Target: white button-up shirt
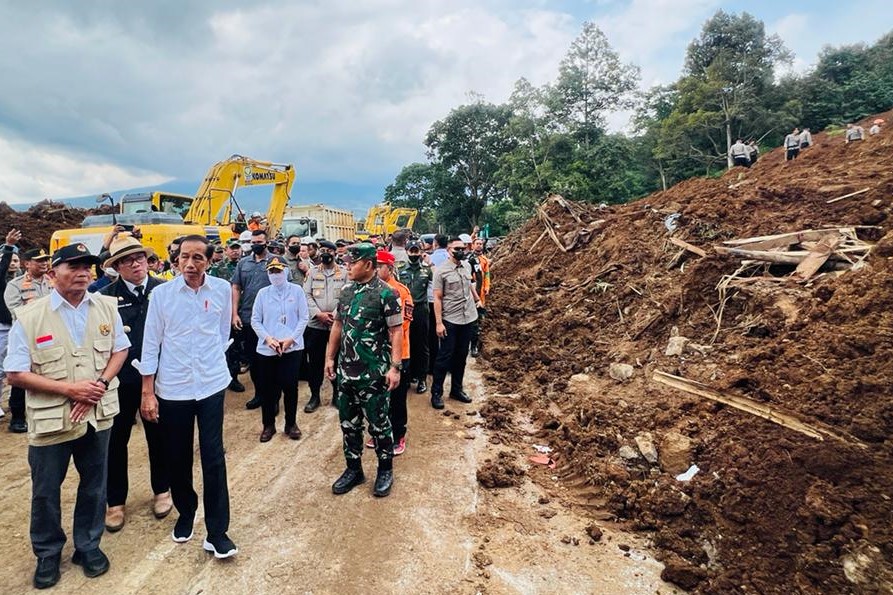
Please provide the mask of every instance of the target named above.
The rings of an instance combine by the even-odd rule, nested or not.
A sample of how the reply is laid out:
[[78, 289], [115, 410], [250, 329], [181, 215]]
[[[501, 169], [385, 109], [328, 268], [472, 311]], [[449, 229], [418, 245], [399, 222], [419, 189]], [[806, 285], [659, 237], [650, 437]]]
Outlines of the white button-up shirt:
[[274, 356], [278, 354], [264, 342], [270, 335], [275, 339], [292, 338], [294, 342], [285, 353], [304, 349], [303, 334], [309, 320], [309, 309], [305, 293], [301, 287], [292, 283], [285, 283], [282, 287], [270, 286], [262, 288], [256, 296], [251, 317], [251, 325], [258, 337], [257, 353], [266, 356]]
[[213, 395], [226, 388], [230, 381], [225, 354], [228, 345], [232, 315], [232, 296], [230, 282], [206, 274], [203, 283], [197, 291], [189, 287], [182, 276], [156, 287], [150, 295], [142, 349], [142, 358], [139, 369], [143, 376], [156, 374], [155, 389], [157, 396], [170, 400], [199, 400]]
[[[87, 292], [78, 307], [73, 306], [60, 295], [54, 288], [49, 295], [50, 304], [51, 308], [60, 314], [74, 344], [78, 347], [83, 347], [89, 309], [96, 296]], [[12, 327], [9, 334], [8, 352], [2, 366], [6, 372], [26, 372], [31, 371], [31, 352], [25, 332], [17, 320]], [[131, 344], [124, 330], [121, 316], [115, 313], [113, 354], [129, 348]]]

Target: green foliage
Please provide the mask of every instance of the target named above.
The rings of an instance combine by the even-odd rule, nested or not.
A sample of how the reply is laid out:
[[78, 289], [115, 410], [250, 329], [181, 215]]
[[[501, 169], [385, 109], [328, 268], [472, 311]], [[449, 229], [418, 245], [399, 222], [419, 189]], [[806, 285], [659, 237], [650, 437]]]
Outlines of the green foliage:
[[[554, 81], [539, 88], [520, 78], [506, 104], [497, 105], [479, 100], [456, 108], [431, 127], [424, 140], [429, 161], [405, 166], [385, 192], [385, 199], [395, 205], [420, 209], [420, 229], [459, 233], [488, 222], [492, 235], [501, 235], [524, 223], [547, 194], [557, 193], [574, 200], [611, 203], [625, 202], [693, 176], [719, 176], [729, 167], [728, 148], [737, 137], [756, 140], [763, 149], [780, 145], [786, 133], [795, 126], [828, 129], [893, 107], [893, 31], [871, 46], [824, 47], [814, 70], [802, 76], [777, 77], [778, 68], [792, 58], [779, 36], [766, 34], [764, 24], [747, 13], [733, 14], [720, 11], [705, 22], [699, 35], [688, 47], [682, 76], [672, 84], [637, 93], [639, 74], [637, 66], [623, 63], [600, 30], [592, 23], [586, 23], [562, 60]], [[604, 127], [606, 113], [634, 108], [634, 135], [608, 134]]]

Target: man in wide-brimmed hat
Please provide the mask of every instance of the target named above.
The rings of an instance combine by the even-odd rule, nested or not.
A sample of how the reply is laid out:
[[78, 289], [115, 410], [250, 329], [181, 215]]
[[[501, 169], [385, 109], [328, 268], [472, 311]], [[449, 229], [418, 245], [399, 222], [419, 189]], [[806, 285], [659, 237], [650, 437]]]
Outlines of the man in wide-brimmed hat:
[[[110, 255], [102, 268], [113, 268], [118, 274], [118, 279], [102, 289], [100, 293], [115, 298], [125, 331], [131, 343], [127, 361], [141, 358], [144, 329], [150, 294], [162, 281], [148, 275], [148, 250], [135, 238], [129, 235], [118, 235], [110, 245]], [[111, 432], [108, 457], [107, 509], [105, 523], [111, 533], [121, 529], [125, 522], [125, 505], [128, 493], [128, 445], [136, 414], [141, 403], [142, 378], [138, 371], [127, 364], [118, 375], [120, 385], [118, 390], [121, 412], [115, 419]], [[156, 423], [143, 423], [148, 449], [151, 484], [154, 496], [153, 513], [156, 518], [165, 518], [172, 509], [169, 480], [161, 433]]]

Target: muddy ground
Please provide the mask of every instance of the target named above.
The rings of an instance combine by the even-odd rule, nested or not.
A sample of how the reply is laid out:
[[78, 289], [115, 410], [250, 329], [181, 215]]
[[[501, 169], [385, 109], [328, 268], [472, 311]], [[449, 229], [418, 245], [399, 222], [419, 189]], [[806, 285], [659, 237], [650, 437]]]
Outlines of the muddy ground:
[[[662, 566], [651, 557], [642, 539], [590, 521], [564, 498], [553, 497], [527, 477], [523, 461], [530, 445], [514, 447], [490, 443], [491, 434], [481, 426], [482, 385], [475, 370], [467, 377], [477, 403], [467, 406], [449, 402], [445, 413], [431, 409], [426, 396], [410, 395], [409, 449], [395, 462], [396, 484], [390, 497], [378, 500], [371, 495], [371, 480], [344, 497], [332, 496], [330, 486], [344, 466], [336, 411], [326, 405], [313, 415], [298, 413], [304, 437], [294, 443], [278, 433], [270, 443], [259, 444], [260, 412], [244, 410], [246, 395], [227, 393], [225, 439], [232, 510], [231, 536], [241, 550], [233, 560], [217, 562], [200, 548], [204, 533], [200, 510], [194, 540], [181, 546], [169, 538], [177, 514], [160, 521], [151, 517], [145, 442], [139, 425], [131, 440], [131, 486], [124, 530], [103, 536], [102, 547], [112, 562], [108, 575], [89, 580], [70, 562], [71, 540], [65, 546], [61, 580], [52, 593], [83, 593], [87, 589], [110, 593], [254, 593], [538, 593], [669, 594], [678, 592], [659, 578]], [[0, 551], [4, 552], [3, 593], [29, 593], [34, 564], [27, 535], [30, 488], [24, 436], [7, 433], [4, 426], [0, 439], [4, 460], [0, 470]], [[505, 450], [522, 468], [517, 488], [489, 490], [479, 487], [475, 473]], [[70, 536], [76, 473], [72, 466], [63, 490], [63, 525]], [[367, 475], [375, 473], [370, 450], [364, 458]], [[556, 477], [549, 492], [553, 493], [564, 481]], [[302, 383], [301, 405], [308, 394]]]
[[[488, 425], [507, 445], [533, 435], [555, 450], [556, 474], [575, 486], [573, 498], [590, 506], [594, 518], [603, 515], [647, 537], [667, 566], [663, 577], [698, 593], [893, 593], [893, 449], [889, 437], [893, 428], [893, 312], [893, 235], [887, 232], [893, 192], [893, 136], [887, 128], [880, 136], [846, 146], [840, 136], [815, 135], [816, 145], [788, 164], [779, 150], [763, 155], [753, 169], [736, 168], [717, 179], [693, 179], [630, 204], [610, 207], [549, 201], [542, 211], [554, 225], [556, 240], [545, 234], [544, 217], [534, 218], [498, 247], [493, 266], [493, 288], [485, 334], [487, 379], [504, 393], [490, 401], [484, 411]], [[774, 266], [761, 273], [773, 278], [718, 293], [718, 283], [741, 266], [741, 259], [716, 254], [711, 247], [724, 240], [837, 226], [856, 227], [860, 239], [876, 245], [862, 268], [838, 275], [824, 268], [805, 284], [786, 279], [794, 267]], [[651, 377], [658, 370], [701, 382], [718, 391], [750, 398], [831, 430], [844, 439], [820, 441], [712, 401], [655, 383]], [[673, 334], [693, 343], [679, 356], [664, 353]], [[671, 236], [706, 250], [703, 258], [670, 243]], [[632, 377], [617, 381], [608, 374], [612, 364], [627, 365]], [[691, 482], [678, 481], [673, 477], [694, 463], [701, 469]], [[518, 428], [518, 413], [533, 415], [533, 429]], [[577, 236], [578, 244], [565, 254], [557, 244]], [[831, 204], [826, 201], [864, 188], [868, 191]], [[550, 478], [538, 473], [533, 478], [549, 492]], [[653, 445], [652, 462], [642, 454]]]

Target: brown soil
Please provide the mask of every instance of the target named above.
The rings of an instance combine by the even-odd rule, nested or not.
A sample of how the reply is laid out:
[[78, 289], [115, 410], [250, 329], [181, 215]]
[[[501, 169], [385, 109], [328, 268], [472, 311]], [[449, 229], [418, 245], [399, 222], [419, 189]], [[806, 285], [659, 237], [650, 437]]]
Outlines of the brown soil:
[[49, 248], [52, 232], [61, 229], [78, 227], [86, 216], [97, 214], [111, 214], [111, 207], [107, 206], [96, 209], [87, 209], [71, 208], [61, 203], [45, 200], [30, 207], [27, 211], [21, 212], [15, 210], [4, 202], [0, 202], [0, 220], [2, 224], [0, 231], [4, 236], [11, 229], [15, 228], [22, 232], [22, 238], [18, 246], [24, 250], [37, 247]]
[[[543, 206], [563, 235], [600, 219], [605, 221], [589, 243], [563, 254], [547, 235], [530, 251], [545, 228], [535, 217], [499, 247], [492, 267], [494, 282], [485, 334], [488, 380], [505, 394], [492, 399], [482, 414], [504, 444], [532, 434], [556, 450], [557, 474], [577, 486], [573, 499], [649, 536], [667, 565], [663, 577], [697, 593], [872, 593], [893, 590], [893, 449], [889, 438], [893, 427], [893, 259], [893, 235], [883, 230], [860, 230], [860, 238], [878, 242], [864, 269], [835, 276], [824, 273], [803, 286], [788, 281], [729, 292], [717, 334], [718, 281], [738, 268], [740, 260], [717, 256], [709, 247], [723, 240], [830, 226], [884, 225], [891, 212], [893, 189], [893, 135], [887, 128], [879, 136], [846, 146], [840, 136], [814, 135], [816, 145], [788, 164], [779, 149], [763, 155], [752, 169], [736, 168], [717, 179], [694, 179], [624, 206], [570, 205], [582, 223], [555, 201]], [[651, 374], [658, 369], [770, 404], [848, 436], [847, 441], [817, 440], [750, 415], [652, 382]], [[618, 457], [621, 446], [636, 449], [635, 436], [649, 431], [659, 451], [666, 433], [677, 432], [692, 440], [691, 461], [702, 469], [691, 482], [680, 482], [658, 465]], [[674, 326], [679, 334], [711, 349], [671, 358], [663, 354]], [[706, 259], [687, 253], [671, 265], [679, 249], [667, 241], [672, 235], [709, 251]], [[607, 376], [610, 363], [632, 364], [633, 378], [619, 383]], [[534, 424], [528, 431], [506, 421], [514, 410], [528, 412]], [[866, 187], [869, 192], [831, 204], [825, 201]], [[665, 218], [678, 212], [676, 232], [667, 231]], [[531, 474], [548, 487], [546, 475]], [[772, 268], [779, 276], [792, 269]]]

